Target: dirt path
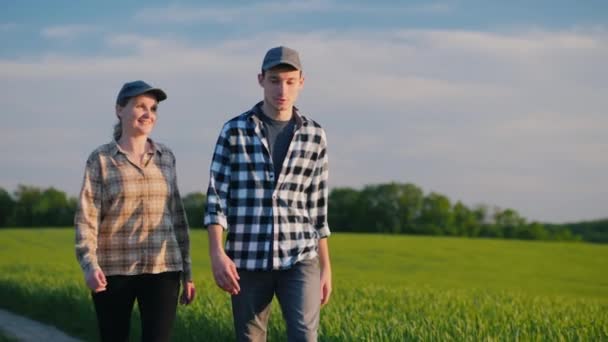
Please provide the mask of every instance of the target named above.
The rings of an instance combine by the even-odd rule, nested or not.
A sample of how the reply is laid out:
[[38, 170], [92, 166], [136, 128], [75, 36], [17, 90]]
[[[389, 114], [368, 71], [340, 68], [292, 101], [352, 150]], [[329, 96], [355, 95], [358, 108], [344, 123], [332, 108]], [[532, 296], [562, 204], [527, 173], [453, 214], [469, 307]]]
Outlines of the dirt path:
[[78, 342], [81, 341], [69, 336], [52, 326], [46, 325], [12, 313], [6, 310], [0, 309], [0, 330], [5, 335], [9, 337], [14, 338], [19, 341], [30, 342], [38, 341], [69, 342]]

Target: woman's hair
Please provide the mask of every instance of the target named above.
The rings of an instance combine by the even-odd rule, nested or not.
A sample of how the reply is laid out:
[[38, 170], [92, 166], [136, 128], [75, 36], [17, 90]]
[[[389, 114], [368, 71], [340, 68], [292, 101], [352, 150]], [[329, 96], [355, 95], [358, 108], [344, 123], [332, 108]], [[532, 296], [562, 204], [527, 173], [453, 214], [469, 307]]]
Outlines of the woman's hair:
[[[120, 118], [118, 118], [118, 122], [114, 125], [113, 132], [113, 138], [116, 142], [117, 141], [121, 138], [122, 134], [122, 124]], [[123, 98], [119, 101], [116, 102], [117, 106], [121, 107], [121, 108], [126, 106], [127, 105], [131, 98], [127, 97], [128, 98]]]

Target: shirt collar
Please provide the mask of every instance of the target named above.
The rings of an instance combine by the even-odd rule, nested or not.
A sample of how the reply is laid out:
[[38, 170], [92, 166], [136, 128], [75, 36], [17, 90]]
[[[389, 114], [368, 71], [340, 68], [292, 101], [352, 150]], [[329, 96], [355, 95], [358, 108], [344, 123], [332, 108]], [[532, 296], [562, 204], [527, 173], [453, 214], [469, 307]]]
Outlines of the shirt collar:
[[[147, 153], [150, 154], [154, 154], [158, 153], [162, 155], [163, 151], [163, 149], [162, 145], [155, 143], [151, 138], [147, 138], [147, 140], [150, 144], [151, 148]], [[117, 141], [116, 140], [112, 140], [111, 145], [111, 155], [115, 155], [119, 153], [126, 154], [120, 147]]]
[[[252, 115], [250, 117], [258, 126], [261, 122], [261, 115], [265, 115], [262, 110], [263, 101], [261, 101], [254, 105], [250, 112], [251, 112]], [[306, 122], [302, 117], [299, 112], [299, 109], [295, 106], [293, 106], [293, 117], [295, 118], [296, 126], [297, 129], [301, 128], [301, 127], [306, 125]]]

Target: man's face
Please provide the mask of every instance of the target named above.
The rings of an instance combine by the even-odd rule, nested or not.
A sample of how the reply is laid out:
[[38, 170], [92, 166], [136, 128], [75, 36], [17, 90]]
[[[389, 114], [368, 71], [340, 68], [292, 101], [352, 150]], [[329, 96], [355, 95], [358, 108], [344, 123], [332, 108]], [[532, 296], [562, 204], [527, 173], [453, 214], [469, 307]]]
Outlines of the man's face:
[[289, 110], [292, 108], [304, 83], [304, 79], [300, 70], [295, 70], [292, 68], [285, 66], [280, 66], [266, 71], [264, 75], [260, 74], [258, 76], [258, 80], [264, 91], [264, 99], [265, 103], [278, 112]]

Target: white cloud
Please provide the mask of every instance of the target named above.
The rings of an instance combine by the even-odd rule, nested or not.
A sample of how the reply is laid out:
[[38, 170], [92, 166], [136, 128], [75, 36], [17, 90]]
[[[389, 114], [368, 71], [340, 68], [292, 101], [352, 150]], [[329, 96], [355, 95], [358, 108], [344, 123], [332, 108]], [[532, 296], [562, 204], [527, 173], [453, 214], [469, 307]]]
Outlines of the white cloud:
[[[106, 37], [107, 48], [121, 50], [121, 56], [77, 57], [58, 53], [28, 60], [0, 60], [0, 101], [3, 107], [1, 163], [22, 162], [13, 151], [24, 151], [34, 160], [47, 160], [48, 155], [21, 141], [23, 136], [41, 136], [49, 149], [81, 157], [109, 137], [113, 120], [112, 103], [122, 81], [144, 78], [168, 91], [169, 99], [161, 105], [156, 137], [173, 147], [177, 155], [183, 192], [204, 190], [211, 151], [222, 122], [250, 107], [262, 94], [254, 79], [266, 48], [285, 43], [301, 51], [307, 81], [299, 105], [325, 126], [329, 134], [333, 186], [353, 186], [386, 181], [413, 182], [428, 190], [443, 192], [452, 199], [514, 208], [530, 219], [561, 221], [605, 216], [605, 209], [597, 199], [608, 190], [608, 159], [604, 156], [608, 146], [605, 87], [608, 72], [604, 66], [608, 53], [608, 31], [542, 31], [497, 33], [442, 30], [402, 30], [391, 32], [313, 32], [303, 35], [284, 33], [252, 35], [239, 40], [202, 44], [168, 36], [114, 35]], [[49, 161], [49, 169], [61, 169], [45, 182], [76, 193], [81, 175], [77, 164], [67, 171]], [[66, 128], [64, 139], [53, 139], [43, 134], [50, 125], [54, 135]], [[41, 179], [23, 180], [23, 173], [19, 181], [40, 185]]]
[[186, 23], [198, 21], [220, 23], [249, 22], [270, 15], [277, 14], [324, 13], [338, 12], [343, 13], [416, 13], [443, 14], [452, 11], [452, 5], [442, 2], [438, 2], [419, 5], [393, 5], [389, 6], [380, 4], [369, 5], [358, 3], [340, 3], [336, 1], [324, 0], [305, 0], [293, 1], [265, 1], [240, 6], [224, 7], [205, 7], [201, 6], [191, 7], [176, 5], [170, 5], [166, 7], [148, 8], [142, 10], [135, 15], [135, 19], [142, 21], [161, 21]]
[[43, 37], [51, 39], [62, 40], [72, 40], [91, 33], [96, 32], [100, 30], [99, 28], [91, 25], [63, 25], [61, 26], [54, 26], [43, 28], [40, 32]]
[[202, 21], [224, 23], [234, 22], [258, 14], [287, 13], [291, 12], [295, 13], [300, 12], [314, 12], [327, 10], [332, 6], [330, 2], [319, 0], [305, 0], [307, 1], [264, 2], [260, 2], [237, 7], [188, 7], [176, 5], [172, 5], [165, 7], [143, 9], [135, 15], [135, 19], [145, 21], [158, 20], [172, 22], [185, 22]]

